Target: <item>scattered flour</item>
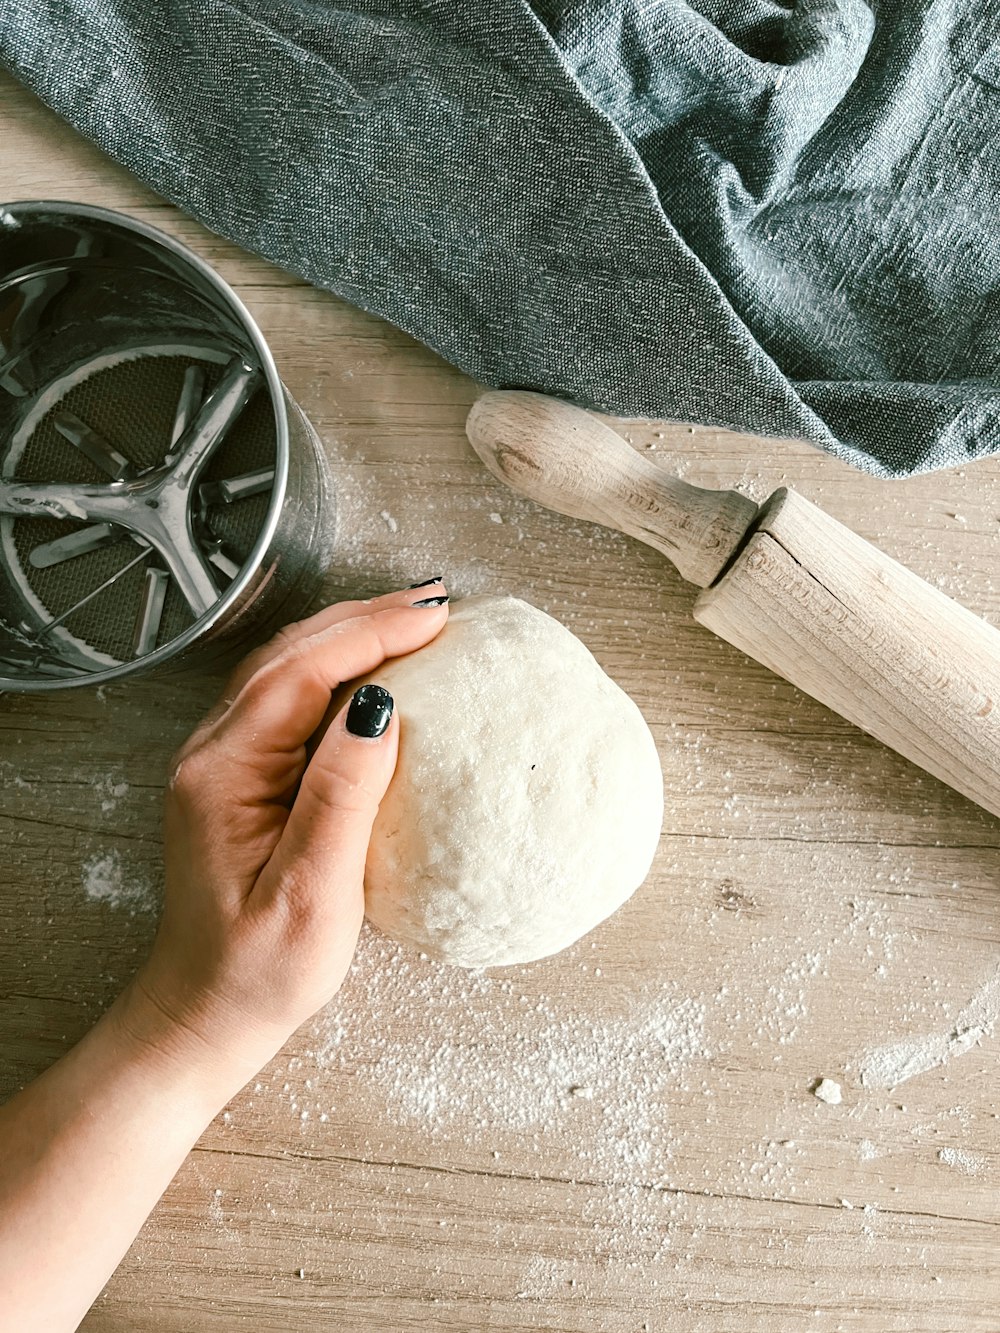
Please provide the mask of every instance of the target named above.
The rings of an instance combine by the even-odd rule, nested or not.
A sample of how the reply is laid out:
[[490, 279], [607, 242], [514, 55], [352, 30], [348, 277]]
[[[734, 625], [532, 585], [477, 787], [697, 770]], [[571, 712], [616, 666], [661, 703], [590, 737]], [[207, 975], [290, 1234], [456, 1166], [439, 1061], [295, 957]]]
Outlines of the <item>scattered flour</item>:
[[938, 1160], [944, 1164], [967, 1175], [977, 1175], [986, 1165], [985, 1159], [962, 1148], [946, 1147], [939, 1150], [937, 1156]]
[[878, 1216], [878, 1210], [874, 1204], [865, 1203], [862, 1210], [865, 1220], [862, 1226], [861, 1231], [862, 1236], [868, 1243], [874, 1243], [877, 1237], [875, 1223]]
[[0, 785], [5, 786], [9, 785], [17, 789], [27, 792], [34, 792], [35, 784], [25, 779], [18, 770], [16, 765], [3, 760], [0, 764]]
[[102, 813], [113, 813], [119, 803], [129, 792], [129, 784], [114, 774], [108, 774], [95, 781], [95, 790], [99, 800]]
[[909, 1079], [945, 1064], [952, 1058], [967, 1053], [993, 1032], [1000, 1014], [1000, 968], [962, 1010], [948, 1030], [905, 1039], [876, 1048], [867, 1053], [860, 1062], [861, 1082], [864, 1087], [890, 1089]]
[[[331, 595], [340, 595], [336, 582], [342, 578], [343, 595], [357, 595], [358, 570], [366, 570], [366, 594], [405, 586], [425, 573], [444, 570], [453, 597], [483, 592], [523, 594], [544, 610], [547, 606], [545, 589], [554, 579], [536, 577], [519, 584], [511, 584], [509, 572], [494, 568], [489, 558], [469, 556], [456, 561], [450, 533], [442, 531], [442, 508], [435, 496], [422, 485], [419, 475], [413, 477], [413, 492], [408, 502], [395, 513], [375, 507], [367, 474], [355, 475], [353, 457], [339, 454], [338, 441], [326, 438], [338, 476], [336, 561], [331, 565]], [[498, 485], [462, 502], [470, 512], [483, 512], [486, 519], [503, 548], [530, 540], [533, 555], [544, 560], [552, 537], [546, 534], [552, 519], [531, 502]], [[566, 526], [569, 533], [589, 538], [580, 557], [583, 563], [602, 564], [617, 548], [623, 569], [628, 567], [629, 539], [618, 531], [602, 530], [597, 541], [585, 527]], [[405, 541], [386, 542], [384, 530], [405, 535]], [[576, 599], [583, 601], [587, 590], [576, 588]], [[570, 627], [580, 634], [584, 627], [578, 622]]]
[[119, 851], [111, 850], [101, 853], [97, 853], [84, 863], [82, 878], [85, 892], [89, 900], [103, 902], [113, 909], [123, 909], [134, 915], [156, 911], [157, 896], [151, 883], [145, 878], [126, 868]]
[[[307, 1135], [351, 1112], [356, 1078], [376, 1101], [368, 1153], [392, 1155], [401, 1133], [473, 1161], [483, 1155], [489, 1177], [502, 1181], [507, 1162], [516, 1163], [518, 1173], [569, 1179], [588, 1186], [581, 1216], [595, 1231], [595, 1256], [632, 1266], [670, 1251], [682, 1264], [704, 1218], [691, 1163], [701, 1160], [705, 1195], [729, 1191], [760, 1197], [794, 1199], [806, 1181], [809, 1147], [787, 1134], [788, 1115], [775, 1109], [773, 1137], [733, 1145], [725, 1171], [715, 1178], [705, 1143], [725, 1121], [718, 1114], [719, 1074], [752, 1048], [780, 1064], [784, 1047], [798, 1040], [816, 980], [827, 977], [837, 952], [848, 949], [879, 973], [892, 948], [890, 917], [881, 904], [860, 896], [833, 912], [815, 914], [788, 952], [776, 954], [770, 934], [751, 941], [688, 989], [666, 979], [604, 992], [597, 1015], [575, 987], [539, 995], [536, 968], [480, 973], [442, 967], [394, 945], [366, 927], [349, 981], [290, 1058], [280, 1096]], [[734, 858], [728, 851], [711, 877], [720, 886], [706, 916], [710, 936], [729, 930], [758, 904], [727, 887]], [[907, 1225], [896, 1216], [856, 1202], [860, 1240], [871, 1245]], [[853, 1149], [863, 1164], [885, 1153], [868, 1137]], [[861, 1103], [859, 1128], [887, 1111]], [[704, 1113], [692, 1130], [691, 1101], [702, 1101]], [[833, 1079], [817, 1080], [825, 1091], [844, 1093]], [[597, 977], [601, 970], [578, 958], [575, 966]]]
[[[594, 1185], [592, 1224], [606, 1227], [608, 1250], [643, 1239], [665, 1244], [664, 1221], [673, 1199], [665, 1174], [679, 1146], [670, 1129], [670, 1100], [691, 1088], [691, 1078], [711, 1054], [705, 1043], [706, 1004], [663, 985], [630, 999], [621, 1018], [594, 1020], [570, 996], [541, 998], [521, 986], [522, 973], [491, 975], [442, 966], [396, 946], [366, 927], [348, 983], [316, 1024], [305, 1057], [293, 1057], [289, 1070], [301, 1069], [303, 1061], [343, 1073], [361, 1070], [384, 1102], [389, 1119], [417, 1124], [433, 1139], [465, 1138], [474, 1146], [489, 1145], [501, 1160], [513, 1147], [522, 1165], [526, 1154]], [[284, 1089], [294, 1116], [323, 1120], [334, 1108], [319, 1099], [336, 1081], [310, 1079]], [[359, 995], [377, 1021], [357, 1022]], [[551, 1152], [565, 1158], [557, 1167]]]

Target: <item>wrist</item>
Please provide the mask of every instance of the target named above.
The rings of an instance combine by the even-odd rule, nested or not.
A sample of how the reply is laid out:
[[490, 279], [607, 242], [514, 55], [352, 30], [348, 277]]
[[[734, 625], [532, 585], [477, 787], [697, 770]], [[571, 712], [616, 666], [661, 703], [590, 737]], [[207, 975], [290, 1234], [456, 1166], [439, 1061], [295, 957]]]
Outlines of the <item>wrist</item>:
[[252, 1078], [278, 1048], [279, 1042], [269, 1051], [250, 1049], [247, 1043], [209, 1040], [199, 1029], [199, 1025], [173, 1015], [141, 972], [117, 999], [104, 1018], [113, 1029], [117, 1045], [126, 1060], [148, 1071], [186, 1093], [211, 1119]]

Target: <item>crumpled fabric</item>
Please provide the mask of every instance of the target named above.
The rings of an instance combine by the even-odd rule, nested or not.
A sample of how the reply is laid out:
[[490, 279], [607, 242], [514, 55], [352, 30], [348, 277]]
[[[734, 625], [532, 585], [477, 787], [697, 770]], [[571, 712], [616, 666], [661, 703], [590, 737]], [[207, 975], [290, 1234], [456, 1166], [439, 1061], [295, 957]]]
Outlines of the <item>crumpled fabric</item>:
[[406, 330], [484, 384], [534, 388], [620, 415], [674, 418], [808, 440], [871, 472], [896, 476], [960, 463], [1000, 450], [1000, 341], [995, 330], [1000, 247], [1000, 18], [978, 0], [362, 0], [350, 5], [298, 0], [0, 0], [0, 61], [81, 132], [209, 228]]

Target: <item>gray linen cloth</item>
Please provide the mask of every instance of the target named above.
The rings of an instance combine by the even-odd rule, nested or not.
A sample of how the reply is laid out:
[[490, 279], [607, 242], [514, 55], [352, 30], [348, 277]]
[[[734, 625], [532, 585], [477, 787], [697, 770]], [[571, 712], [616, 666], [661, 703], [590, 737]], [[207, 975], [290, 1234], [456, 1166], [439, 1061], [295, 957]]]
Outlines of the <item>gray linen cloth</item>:
[[995, 331], [1000, 256], [1000, 17], [978, 0], [382, 0], [340, 6], [323, 0], [0, 0], [0, 60], [86, 136], [208, 227], [406, 330], [485, 384], [536, 388], [619, 414], [672, 417], [807, 439], [868, 470], [892, 476], [959, 463], [1000, 449], [1000, 342]]

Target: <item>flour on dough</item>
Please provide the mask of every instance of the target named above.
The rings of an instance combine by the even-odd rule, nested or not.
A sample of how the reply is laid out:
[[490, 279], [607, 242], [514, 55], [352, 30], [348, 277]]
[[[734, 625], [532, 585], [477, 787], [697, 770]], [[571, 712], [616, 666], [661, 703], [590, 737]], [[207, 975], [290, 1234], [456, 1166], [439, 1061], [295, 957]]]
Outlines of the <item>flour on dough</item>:
[[662, 776], [655, 744], [639, 709], [602, 669], [582, 643], [557, 621], [517, 598], [479, 596], [454, 603], [446, 630], [425, 649], [382, 666], [372, 677], [394, 694], [401, 724], [399, 764], [376, 821], [366, 869], [366, 911], [376, 928], [443, 961], [475, 968], [527, 962], [566, 948], [620, 907], [646, 877], [659, 838], [663, 809]]

